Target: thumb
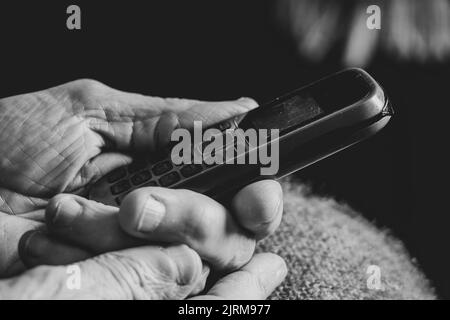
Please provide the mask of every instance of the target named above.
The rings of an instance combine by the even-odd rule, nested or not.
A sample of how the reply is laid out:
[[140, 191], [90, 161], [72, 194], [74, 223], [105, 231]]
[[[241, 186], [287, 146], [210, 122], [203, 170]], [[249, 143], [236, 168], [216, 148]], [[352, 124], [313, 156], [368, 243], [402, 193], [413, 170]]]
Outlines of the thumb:
[[115, 251], [137, 246], [142, 245], [143, 241], [138, 240], [124, 232], [120, 226], [118, 218], [119, 208], [108, 206], [79, 196], [68, 194], [60, 194], [50, 200], [46, 210], [45, 219], [48, 232], [52, 236], [63, 239], [84, 249], [95, 254], [99, 254], [111, 251]]
[[108, 253], [84, 261], [76, 265], [51, 267], [47, 266], [37, 267], [15, 278], [0, 281], [0, 299], [152, 299], [180, 299], [199, 291], [199, 287], [203, 288], [206, 277], [200, 258], [193, 250], [184, 245], [164, 248], [149, 246]]
[[154, 110], [149, 109], [147, 114], [141, 112], [137, 115], [120, 114], [114, 119], [109, 118], [101, 119], [96, 118], [90, 119], [89, 124], [91, 129], [99, 133], [105, 140], [106, 147], [113, 150], [122, 151], [139, 152], [143, 153], [149, 151], [153, 152], [162, 148], [169, 143], [171, 132], [179, 126], [179, 121], [177, 115], [172, 112], [162, 112], [156, 115]]
[[[152, 99], [143, 96], [143, 102], [137, 106], [128, 104], [122, 111], [119, 104], [111, 104], [105, 107], [104, 117], [89, 118], [89, 127], [100, 134], [111, 144], [113, 149], [121, 151], [144, 152], [160, 150], [169, 144], [172, 131], [179, 127], [191, 128], [194, 121], [201, 121], [204, 127], [210, 126], [226, 119], [245, 113], [258, 106], [256, 102], [249, 98], [243, 98], [233, 101], [210, 102], [182, 99]], [[144, 103], [148, 104], [146, 108], [141, 107]]]
[[194, 121], [201, 121], [203, 127], [208, 127], [230, 118], [232, 118], [243, 114], [259, 106], [256, 101], [250, 98], [243, 97], [239, 99], [230, 101], [206, 102], [199, 102], [193, 105], [188, 109], [178, 114], [179, 116], [181, 127], [191, 129]]

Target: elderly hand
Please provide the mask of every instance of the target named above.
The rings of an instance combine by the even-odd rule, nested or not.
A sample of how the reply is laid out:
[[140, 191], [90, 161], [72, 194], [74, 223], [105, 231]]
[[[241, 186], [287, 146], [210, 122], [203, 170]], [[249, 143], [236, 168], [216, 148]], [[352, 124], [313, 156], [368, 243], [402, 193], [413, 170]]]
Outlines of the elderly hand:
[[[120, 209], [103, 205], [72, 194], [84, 195], [89, 185], [111, 170], [131, 162], [130, 152], [155, 152], [169, 142], [172, 130], [179, 126], [189, 128], [195, 120], [201, 120], [207, 126], [257, 107], [254, 101], [246, 98], [228, 102], [204, 102], [189, 100], [155, 98], [117, 91], [92, 80], [81, 80], [44, 91], [0, 100], [0, 113], [4, 117], [0, 121], [0, 198], [0, 208], [5, 212], [22, 216], [0, 215], [0, 236], [3, 242], [2, 255], [7, 258], [0, 262], [0, 275], [11, 275], [21, 270], [16, 251], [18, 239], [22, 237], [22, 259], [30, 267], [43, 264], [62, 265], [100, 256], [146, 243], [186, 243], [216, 270], [227, 272], [240, 269], [249, 262], [253, 254], [256, 240], [272, 232], [280, 223], [282, 210], [282, 192], [278, 183], [271, 180], [258, 182], [246, 187], [235, 195], [230, 208], [226, 208], [208, 197], [186, 190], [175, 190], [159, 188], [143, 188], [132, 193], [125, 198]], [[37, 229], [48, 230], [49, 235], [37, 237], [35, 232], [24, 232]], [[42, 227], [43, 207], [47, 205], [47, 227]], [[55, 197], [48, 203], [48, 199], [61, 192], [72, 193]], [[38, 241], [45, 237], [49, 241]]]
[[[197, 299], [264, 299], [279, 285], [286, 275], [286, 266], [280, 257], [269, 253], [253, 255], [252, 242], [239, 234], [239, 229], [227, 217], [227, 210], [207, 197], [185, 190], [171, 190], [160, 188], [142, 188], [128, 195], [119, 209], [111, 207], [73, 195], [59, 195], [51, 200], [46, 212], [48, 234], [40, 231], [29, 231], [21, 239], [19, 249], [22, 258], [28, 266], [36, 267], [18, 277], [0, 282], [0, 298], [9, 299], [175, 299], [190, 297]], [[209, 272], [209, 265], [222, 270], [236, 270], [225, 275], [203, 295], [198, 295], [204, 288]], [[165, 213], [161, 215], [153, 210], [141, 210], [147, 201], [154, 201], [154, 196], [164, 197]], [[68, 286], [69, 277], [68, 268], [63, 266], [72, 263], [79, 267], [80, 287], [75, 289]], [[184, 242], [189, 244], [194, 250], [185, 245], [160, 246], [144, 244], [142, 240], [146, 242]], [[201, 216], [195, 214], [202, 204], [207, 204], [206, 211], [211, 220], [205, 219], [209, 224], [202, 223]], [[242, 196], [249, 192], [248, 186], [241, 191]], [[239, 206], [239, 198], [235, 198], [234, 206]], [[257, 186], [262, 187], [271, 182], [262, 182]], [[264, 228], [259, 225], [254, 231], [259, 232]], [[211, 264], [203, 263], [202, 257]], [[234, 229], [227, 232], [226, 227]], [[127, 232], [122, 231], [122, 225]]]
[[[154, 299], [178, 299], [190, 296], [196, 299], [264, 299], [278, 286], [285, 276], [286, 270], [283, 260], [277, 256], [269, 253], [255, 255], [250, 262], [241, 269], [224, 277], [211, 288], [205, 295], [200, 296], [196, 295], [203, 290], [209, 271], [208, 267], [204, 266], [196, 252], [184, 245], [164, 248], [152, 246], [147, 246], [104, 254], [84, 261], [70, 267], [58, 266], [44, 266], [32, 269], [17, 277], [0, 282], [0, 299]], [[74, 266], [78, 270], [76, 274], [80, 279], [74, 280]]]
[[193, 100], [165, 99], [118, 91], [93, 80], [79, 80], [43, 91], [0, 99], [0, 211], [11, 214], [19, 214], [46, 207], [46, 200], [62, 192], [70, 193], [85, 194], [87, 186], [113, 169], [131, 163], [130, 152], [157, 152], [158, 148], [168, 143], [173, 129], [178, 126], [185, 127], [191, 126], [194, 120], [201, 120], [205, 126], [247, 111], [257, 106], [253, 100], [247, 98], [228, 102], [202, 102]]

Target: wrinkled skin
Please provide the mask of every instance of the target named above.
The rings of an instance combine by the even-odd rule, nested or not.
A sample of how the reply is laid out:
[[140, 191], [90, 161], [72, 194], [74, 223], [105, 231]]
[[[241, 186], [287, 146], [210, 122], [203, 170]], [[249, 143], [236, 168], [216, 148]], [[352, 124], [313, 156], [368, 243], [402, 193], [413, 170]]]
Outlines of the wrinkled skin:
[[[23, 213], [42, 208], [48, 199], [60, 192], [83, 193], [89, 184], [113, 169], [131, 161], [130, 156], [118, 152], [141, 151], [154, 151], [158, 144], [156, 129], [163, 113], [178, 113], [180, 123], [187, 122], [201, 114], [204, 120], [211, 122], [217, 119], [207, 119], [208, 115], [201, 112], [209, 104], [200, 101], [175, 99], [164, 99], [120, 92], [93, 80], [80, 80], [43, 91], [7, 98], [0, 100], [0, 198], [0, 210], [12, 214]], [[245, 98], [241, 103], [230, 104], [218, 113], [221, 119], [246, 111], [256, 105]], [[168, 135], [163, 133], [162, 139], [168, 140]]]
[[[209, 268], [202, 263], [204, 258], [220, 270], [235, 271], [217, 283], [218, 287], [209, 293], [212, 298], [266, 298], [285, 276], [284, 262], [276, 255], [257, 255], [253, 257], [255, 241], [273, 232], [281, 221], [282, 205], [281, 188], [277, 182], [268, 180], [249, 185], [235, 195], [232, 208], [228, 209], [208, 197], [164, 188], [145, 188], [129, 197], [128, 206], [121, 209], [125, 232], [120, 228], [117, 216], [120, 210], [75, 195], [85, 196], [91, 184], [113, 169], [130, 163], [133, 156], [150, 156], [159, 154], [169, 142], [171, 133], [177, 127], [189, 128], [195, 119], [207, 126], [246, 112], [258, 106], [252, 99], [244, 98], [234, 101], [212, 102], [178, 99], [165, 99], [118, 91], [93, 80], [78, 80], [48, 90], [0, 99], [0, 278], [10, 278], [0, 282], [0, 296], [13, 299], [22, 298], [183, 298], [200, 292], [204, 286]], [[156, 193], [167, 193], [167, 219], [161, 224], [166, 229], [147, 234], [136, 233], [134, 222], [147, 198]], [[101, 280], [110, 286], [100, 287], [92, 297], [92, 289], [75, 293], [65, 291], [65, 270], [58, 266], [78, 262], [94, 285]], [[163, 250], [172, 253], [173, 259], [169, 259], [156, 244], [169, 237], [186, 240], [184, 247], [169, 243]], [[82, 218], [74, 220], [75, 226], [64, 230], [60, 224], [53, 224], [53, 218], [73, 217], [81, 214]], [[107, 279], [111, 272], [118, 283]], [[153, 210], [144, 213], [152, 219]], [[24, 273], [25, 265], [34, 269]], [[187, 213], [197, 220], [185, 219]], [[30, 236], [41, 232], [40, 239]], [[196, 228], [186, 228], [185, 223], [189, 223]], [[101, 263], [102, 259], [109, 259], [107, 264]], [[75, 199], [81, 206], [73, 206]], [[237, 281], [243, 288], [234, 286]], [[157, 288], [169, 288], [167, 292]]]

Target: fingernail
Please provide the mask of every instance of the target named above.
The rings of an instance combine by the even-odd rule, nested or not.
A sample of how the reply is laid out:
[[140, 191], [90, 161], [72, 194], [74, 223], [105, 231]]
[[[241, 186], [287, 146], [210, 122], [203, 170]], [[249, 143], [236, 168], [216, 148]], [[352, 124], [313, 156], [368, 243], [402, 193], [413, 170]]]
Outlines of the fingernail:
[[157, 200], [153, 196], [149, 196], [144, 206], [140, 216], [137, 228], [137, 231], [145, 233], [151, 232], [155, 230], [158, 226], [162, 220], [165, 215], [166, 211], [164, 204]]
[[49, 242], [48, 238], [41, 232], [40, 231], [36, 231], [31, 233], [26, 237], [25, 243], [23, 245], [23, 251], [27, 257], [35, 257], [33, 258], [39, 257], [45, 252]]
[[82, 210], [82, 206], [78, 202], [73, 199], [68, 197], [60, 200], [56, 205], [54, 214], [51, 223], [53, 226], [62, 227], [66, 227], [70, 226], [77, 217], [81, 214]]
[[204, 265], [203, 266], [201, 274], [201, 275], [195, 287], [192, 292], [192, 294], [196, 295], [203, 291], [205, 289], [208, 278], [210, 272], [210, 268], [208, 266]]
[[238, 101], [243, 104], [249, 108], [254, 108], [258, 106], [255, 100], [251, 98], [247, 97], [242, 97], [237, 100]]
[[286, 265], [284, 261], [280, 258], [278, 258], [277, 261], [271, 264], [270, 265], [268, 272], [264, 273], [263, 277], [265, 277], [264, 282], [266, 283], [270, 283], [274, 285], [278, 285], [278, 283], [282, 281], [286, 275], [287, 271]]

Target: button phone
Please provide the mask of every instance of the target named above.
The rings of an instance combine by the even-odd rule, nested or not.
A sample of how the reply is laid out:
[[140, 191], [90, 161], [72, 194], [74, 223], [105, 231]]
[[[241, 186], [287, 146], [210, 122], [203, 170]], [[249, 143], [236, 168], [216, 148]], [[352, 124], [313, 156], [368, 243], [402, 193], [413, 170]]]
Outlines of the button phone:
[[[247, 113], [224, 121], [213, 126], [225, 135], [228, 130], [243, 129], [234, 132], [237, 139], [231, 143], [225, 140], [223, 148], [215, 148], [213, 154], [204, 157], [203, 152], [209, 141], [192, 147], [191, 151], [201, 155], [202, 164], [194, 164], [173, 165], [169, 155], [164, 159], [154, 162], [136, 160], [128, 166], [116, 169], [95, 183], [89, 191], [89, 198], [111, 205], [119, 205], [127, 194], [137, 188], [148, 186], [154, 186], [176, 188], [185, 188], [200, 192], [217, 199], [228, 193], [233, 192], [254, 181], [270, 178], [279, 178], [310, 165], [373, 135], [386, 125], [393, 113], [392, 108], [385, 93], [376, 81], [362, 69], [348, 69], [291, 92]], [[267, 130], [277, 129], [279, 146], [278, 153], [279, 169], [275, 174], [268, 177], [261, 174], [262, 164], [249, 164], [238, 162], [254, 151], [260, 152], [270, 139], [255, 145], [239, 133], [250, 129], [258, 131]], [[233, 160], [224, 164], [215, 162], [216, 159]], [[232, 151], [232, 159], [223, 159], [229, 155], [228, 151]]]
[[[208, 169], [212, 168], [215, 165], [199, 164], [187, 164], [179, 166], [173, 165], [169, 157], [168, 159], [153, 163], [142, 160], [136, 160], [126, 167], [122, 167], [114, 170], [106, 176], [106, 180], [110, 185], [111, 194], [115, 196], [114, 201], [119, 206], [125, 196], [137, 187], [158, 186], [165, 187], [169, 187], [174, 185], [185, 179], [193, 177]], [[237, 129], [234, 119], [230, 119], [213, 126], [223, 132], [229, 129]], [[197, 151], [202, 153], [207, 144], [203, 142]], [[192, 150], [195, 152], [195, 145]]]

